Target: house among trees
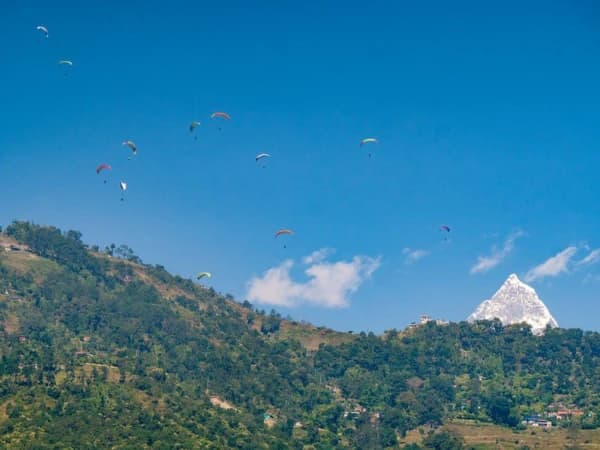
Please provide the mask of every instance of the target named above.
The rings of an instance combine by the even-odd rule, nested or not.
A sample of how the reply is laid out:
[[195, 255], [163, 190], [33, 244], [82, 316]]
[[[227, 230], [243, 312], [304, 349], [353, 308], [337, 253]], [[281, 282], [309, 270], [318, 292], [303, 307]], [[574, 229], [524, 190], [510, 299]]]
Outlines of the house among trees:
[[350, 415], [356, 417], [361, 415], [362, 414], [367, 412], [366, 408], [359, 404], [357, 404], [354, 408], [349, 411], [345, 411], [343, 417], [346, 418]]
[[409, 323], [407, 327], [408, 329], [412, 329], [426, 324], [430, 322], [433, 322], [438, 325], [445, 325], [449, 324], [449, 322], [444, 320], [437, 319], [433, 319], [429, 316], [425, 314], [424, 314], [420, 316], [419, 321], [418, 323], [414, 322]]
[[550, 429], [552, 427], [552, 423], [550, 420], [544, 419], [541, 417], [536, 415], [534, 416], [528, 416], [521, 422], [525, 425], [533, 427], [537, 427], [546, 429]]
[[562, 420], [569, 420], [573, 417], [580, 417], [584, 415], [584, 411], [580, 409], [574, 405], [565, 406], [562, 402], [558, 404], [551, 404], [547, 407], [550, 412], [546, 413], [548, 417], [556, 419], [557, 421]]

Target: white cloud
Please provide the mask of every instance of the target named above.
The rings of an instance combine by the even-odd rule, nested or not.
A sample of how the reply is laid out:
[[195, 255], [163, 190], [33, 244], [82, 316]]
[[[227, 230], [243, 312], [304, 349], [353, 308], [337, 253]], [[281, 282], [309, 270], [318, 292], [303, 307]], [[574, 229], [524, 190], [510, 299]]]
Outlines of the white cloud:
[[592, 250], [588, 255], [577, 263], [577, 265], [591, 265], [596, 263], [600, 261], [600, 248], [598, 249]]
[[287, 260], [277, 267], [272, 268], [266, 271], [262, 277], [255, 277], [251, 279], [248, 285], [248, 289], [247, 298], [251, 301], [281, 306], [293, 306], [295, 299], [301, 296], [302, 292], [302, 286], [294, 282], [290, 276], [290, 271], [293, 265], [293, 260]]
[[332, 263], [323, 260], [332, 250], [328, 250], [323, 253], [315, 252], [302, 260], [308, 266], [304, 271], [308, 278], [306, 282], [298, 282], [293, 280], [290, 273], [294, 264], [293, 260], [286, 260], [280, 265], [267, 270], [262, 276], [253, 278], [249, 281], [247, 296], [248, 300], [258, 303], [290, 307], [304, 303], [331, 308], [344, 307], [349, 306], [349, 296], [356, 291], [364, 281], [370, 278], [372, 274], [380, 265], [380, 258], [374, 258], [366, 256], [354, 256], [351, 261], [340, 261]]
[[501, 248], [493, 247], [491, 256], [479, 256], [475, 265], [471, 267], [470, 272], [471, 274], [484, 273], [499, 265], [504, 259], [510, 255], [514, 248], [514, 244], [517, 239], [525, 234], [523, 231], [519, 230], [509, 235]]
[[303, 263], [307, 265], [318, 263], [324, 261], [326, 258], [334, 253], [334, 249], [328, 248], [323, 248], [313, 252], [309, 255], [303, 258]]
[[407, 247], [402, 250], [402, 254], [406, 256], [404, 260], [406, 264], [411, 264], [420, 260], [429, 255], [430, 253], [429, 251], [421, 249], [412, 249]]
[[528, 271], [525, 277], [525, 281], [530, 282], [550, 276], [554, 277], [567, 272], [569, 263], [578, 250], [575, 246], [570, 246], [550, 258], [544, 262]]

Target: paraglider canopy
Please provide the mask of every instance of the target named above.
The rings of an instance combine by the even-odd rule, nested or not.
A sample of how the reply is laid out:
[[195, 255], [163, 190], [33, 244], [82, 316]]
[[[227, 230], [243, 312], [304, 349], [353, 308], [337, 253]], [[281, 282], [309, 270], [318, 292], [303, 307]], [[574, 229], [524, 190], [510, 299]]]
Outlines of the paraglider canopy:
[[371, 143], [379, 143], [378, 139], [372, 137], [369, 137], [365, 138], [360, 141], [360, 145], [361, 147], [364, 145]]
[[257, 162], [262, 159], [270, 157], [271, 155], [267, 153], [261, 153], [257, 155], [256, 155], [255, 159]]
[[38, 25], [36, 28], [36, 30], [43, 32], [46, 38], [50, 35], [49, 34], [48, 30], [45, 26], [41, 25]]
[[73, 66], [73, 62], [69, 60], [61, 60], [57, 63], [60, 65], [62, 65]]
[[98, 174], [103, 170], [112, 170], [112, 168], [110, 165], [106, 164], [100, 164], [96, 169], [96, 173]]
[[201, 272], [197, 274], [197, 279], [201, 279], [205, 277], [208, 278], [212, 278], [212, 274], [209, 272]]
[[442, 225], [441, 224], [440, 229], [444, 231], [449, 232], [451, 231], [450, 227], [447, 225]]
[[275, 234], [275, 238], [276, 238], [282, 235], [293, 235], [294, 233], [294, 231], [290, 229], [279, 229]]
[[225, 112], [215, 112], [211, 114], [211, 119], [213, 119], [217, 117], [222, 118], [226, 120], [230, 120], [231, 118], [229, 114]]

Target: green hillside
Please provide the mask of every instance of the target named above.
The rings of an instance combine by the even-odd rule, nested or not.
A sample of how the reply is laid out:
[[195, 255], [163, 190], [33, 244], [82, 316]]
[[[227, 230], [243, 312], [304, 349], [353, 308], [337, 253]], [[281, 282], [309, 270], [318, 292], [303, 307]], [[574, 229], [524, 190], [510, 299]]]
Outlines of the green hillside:
[[[446, 447], [452, 436], [441, 432], [427, 437], [429, 431], [462, 420], [518, 428], [524, 415], [545, 415], [560, 406], [576, 413], [559, 422], [567, 429], [600, 427], [600, 334], [577, 330], [549, 329], [543, 337], [533, 336], [527, 326], [502, 327], [498, 321], [441, 325], [429, 324], [404, 332], [391, 330], [383, 335], [341, 333], [284, 319], [274, 312], [267, 314], [165, 271], [163, 267], [144, 264], [127, 247], [91, 248], [82, 243], [80, 233], [15, 221], [0, 236], [0, 448], [30, 449], [145, 448], [287, 448], [310, 449], [353, 448], [400, 448], [403, 444], [436, 448], [460, 448], [460, 439]], [[410, 444], [404, 436], [421, 426], [419, 444]]]

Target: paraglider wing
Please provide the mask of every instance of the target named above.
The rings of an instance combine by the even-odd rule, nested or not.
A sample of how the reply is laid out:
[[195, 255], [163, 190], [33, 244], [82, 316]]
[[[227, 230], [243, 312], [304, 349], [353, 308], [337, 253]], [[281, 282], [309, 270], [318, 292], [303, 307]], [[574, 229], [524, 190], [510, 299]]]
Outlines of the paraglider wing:
[[279, 229], [275, 234], [275, 238], [276, 238], [282, 235], [290, 235], [294, 234], [294, 231], [289, 229]]
[[200, 122], [198, 121], [192, 121], [189, 127], [189, 131], [192, 132], [193, 132], [196, 127], [200, 125]]
[[378, 139], [372, 137], [369, 137], [365, 138], [360, 141], [360, 145], [361, 147], [366, 144], [373, 143], [379, 143]]
[[120, 187], [122, 191], [126, 191], [127, 189], [127, 183], [123, 181], [120, 182]]
[[60, 65], [66, 65], [71, 67], [72, 65], [73, 67], [73, 62], [69, 60], [61, 60], [57, 63]]
[[197, 279], [201, 279], [205, 277], [208, 278], [212, 278], [212, 274], [209, 272], [201, 272], [197, 274]]
[[222, 118], [226, 120], [230, 120], [231, 118], [229, 114], [225, 112], [215, 112], [211, 114], [211, 119], [218, 118], [216, 117]]
[[265, 158], [270, 157], [271, 155], [267, 153], [261, 153], [257, 155], [256, 155], [255, 159], [257, 162], [262, 159]]
[[126, 146], [131, 149], [134, 155], [137, 154], [137, 148], [136, 144], [132, 141], [130, 140], [126, 140], [128, 141], [123, 141], [121, 145]]
[[41, 25], [40, 25], [36, 27], [36, 30], [41, 31], [43, 32], [46, 38], [47, 38], [49, 34], [48, 30], [45, 26]]
[[450, 232], [451, 230], [449, 226], [447, 225], [442, 225], [441, 224], [440, 229], [445, 231], [447, 232]]
[[110, 165], [106, 164], [100, 164], [96, 169], [96, 173], [98, 174], [103, 170], [112, 170], [112, 168]]

